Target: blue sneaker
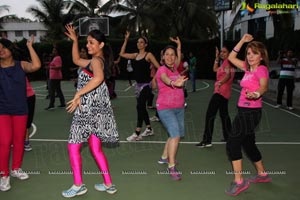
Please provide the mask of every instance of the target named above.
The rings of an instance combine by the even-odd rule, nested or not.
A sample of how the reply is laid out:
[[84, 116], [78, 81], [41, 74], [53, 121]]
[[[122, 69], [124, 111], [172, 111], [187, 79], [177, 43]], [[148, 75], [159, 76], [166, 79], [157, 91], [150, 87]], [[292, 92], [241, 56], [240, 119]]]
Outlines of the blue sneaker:
[[168, 158], [162, 159], [164, 158], [160, 158], [158, 161], [159, 164], [168, 164]]
[[110, 194], [113, 194], [117, 192], [117, 190], [115, 186], [116, 185], [110, 185], [112, 186], [108, 187], [104, 184], [95, 184], [94, 187], [95, 189], [102, 192], [106, 192]]
[[241, 184], [237, 184], [235, 181], [231, 183], [230, 188], [226, 190], [225, 189], [225, 193], [231, 196], [236, 196], [245, 190], [249, 188], [250, 184], [251, 183], [247, 180], [244, 180]]
[[83, 183], [80, 187], [73, 185], [70, 189], [66, 190], [65, 189], [62, 193], [62, 197], [63, 196], [67, 198], [69, 198], [85, 194], [88, 191], [85, 185]]

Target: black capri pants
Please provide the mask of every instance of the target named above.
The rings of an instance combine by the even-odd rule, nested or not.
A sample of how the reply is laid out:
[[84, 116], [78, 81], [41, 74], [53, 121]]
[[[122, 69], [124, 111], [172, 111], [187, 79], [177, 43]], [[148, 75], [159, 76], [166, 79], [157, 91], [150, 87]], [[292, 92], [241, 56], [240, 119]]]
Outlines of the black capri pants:
[[232, 130], [229, 134], [228, 140], [226, 146], [228, 156], [230, 161], [233, 161], [242, 159], [242, 148], [246, 154], [252, 162], [256, 162], [261, 160], [262, 158], [261, 154], [257, 147], [255, 143], [255, 129], [258, 125], [261, 119], [262, 113], [261, 108], [244, 108], [238, 107], [238, 112], [232, 124]]
[[27, 127], [28, 128], [30, 128], [33, 121], [35, 108], [36, 96], [37, 95], [34, 95], [27, 97], [28, 112]]

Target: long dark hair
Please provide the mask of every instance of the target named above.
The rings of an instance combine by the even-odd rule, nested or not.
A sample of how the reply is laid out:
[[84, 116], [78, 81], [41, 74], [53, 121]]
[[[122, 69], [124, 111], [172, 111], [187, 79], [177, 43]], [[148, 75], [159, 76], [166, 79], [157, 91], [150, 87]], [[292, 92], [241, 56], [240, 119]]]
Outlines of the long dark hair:
[[105, 36], [100, 30], [94, 29], [88, 33], [88, 36], [90, 36], [95, 39], [100, 43], [103, 42], [104, 44], [103, 50], [104, 62], [104, 75], [105, 79], [108, 79], [111, 75], [111, 70], [113, 63], [114, 60], [112, 50], [110, 46], [106, 41], [106, 37]]

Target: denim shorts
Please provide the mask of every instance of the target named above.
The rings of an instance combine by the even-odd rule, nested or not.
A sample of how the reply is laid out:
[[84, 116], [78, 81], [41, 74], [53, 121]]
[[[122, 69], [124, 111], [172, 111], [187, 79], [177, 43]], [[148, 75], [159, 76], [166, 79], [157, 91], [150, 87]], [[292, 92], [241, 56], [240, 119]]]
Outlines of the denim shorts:
[[178, 137], [183, 137], [184, 135], [184, 108], [177, 108], [175, 109], [171, 109], [159, 110], [157, 111], [159, 116], [160, 120], [164, 126], [166, 128], [169, 135], [169, 137], [173, 138]]

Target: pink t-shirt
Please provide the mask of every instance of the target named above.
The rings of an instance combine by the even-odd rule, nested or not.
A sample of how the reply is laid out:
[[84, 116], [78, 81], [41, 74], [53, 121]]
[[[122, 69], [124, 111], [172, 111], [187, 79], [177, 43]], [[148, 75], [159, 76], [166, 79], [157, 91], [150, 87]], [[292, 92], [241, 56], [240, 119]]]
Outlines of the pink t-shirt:
[[159, 66], [157, 73], [156, 72], [156, 77], [158, 89], [158, 95], [156, 103], [157, 110], [171, 109], [174, 108], [183, 108], [184, 106], [184, 93], [182, 88], [178, 88], [176, 87], [172, 88], [172, 86], [167, 85], [161, 80], [161, 76], [162, 74], [166, 74], [171, 80], [175, 81], [180, 75], [176, 69], [173, 73], [169, 68], [165, 66], [161, 66], [160, 68]]
[[262, 98], [256, 99], [247, 99], [246, 97], [246, 93], [247, 91], [252, 92], [254, 92], [260, 88], [260, 79], [263, 78], [267, 78], [267, 80], [269, 76], [268, 69], [266, 66], [260, 65], [255, 70], [251, 72], [247, 70], [246, 70], [242, 80], [241, 79], [240, 85], [242, 88], [238, 104], [239, 107], [250, 108], [261, 108], [262, 106]]
[[61, 80], [62, 78], [62, 73], [61, 69], [62, 65], [62, 61], [60, 56], [55, 56], [51, 62], [49, 64], [50, 69], [49, 70], [49, 79], [56, 79]]
[[[218, 93], [224, 97], [224, 98], [229, 99], [231, 95], [231, 90], [233, 79], [234, 79], [235, 71], [231, 64], [229, 63], [228, 59], [225, 59], [222, 64], [218, 69], [216, 75], [216, 79], [214, 93]], [[228, 80], [219, 87], [218, 82], [222, 80], [226, 75], [225, 68], [228, 67], [229, 67], [230, 73], [230, 79]]]
[[35, 95], [35, 93], [29, 81], [28, 80], [27, 76], [26, 78], [26, 96], [29, 97]]

